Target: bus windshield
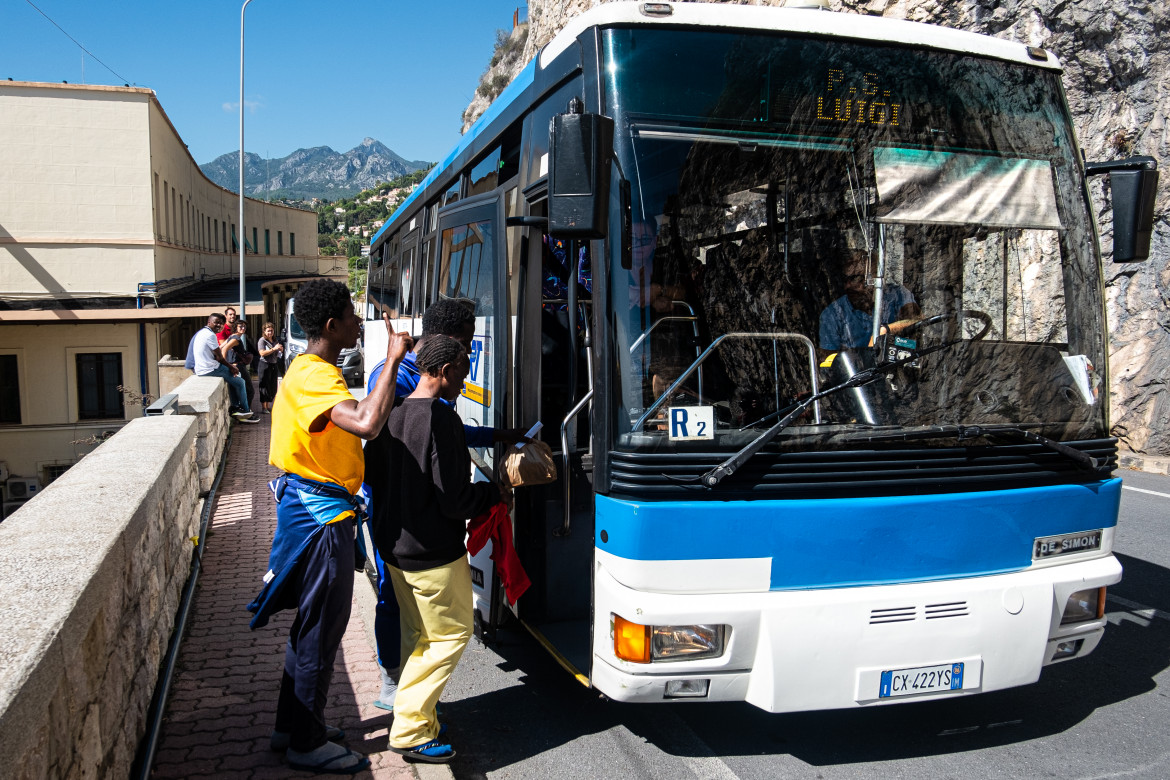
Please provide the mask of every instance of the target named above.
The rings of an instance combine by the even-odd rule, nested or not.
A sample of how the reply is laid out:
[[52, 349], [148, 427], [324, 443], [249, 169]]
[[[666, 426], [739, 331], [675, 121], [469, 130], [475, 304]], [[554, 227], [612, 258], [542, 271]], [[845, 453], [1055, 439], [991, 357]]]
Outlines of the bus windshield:
[[771, 445], [786, 449], [854, 447], [858, 430], [911, 430], [943, 425], [1019, 426], [1059, 440], [1106, 436], [1103, 392], [1104, 324], [1098, 259], [1058, 72], [969, 55], [787, 35], [659, 29], [608, 29], [603, 32], [606, 109], [616, 122], [617, 173], [629, 186], [629, 211], [610, 219], [624, 239], [609, 241], [609, 311], [616, 382], [610, 399], [618, 450], [737, 449], [812, 395], [882, 363], [900, 362], [871, 382], [833, 394], [808, 407]]

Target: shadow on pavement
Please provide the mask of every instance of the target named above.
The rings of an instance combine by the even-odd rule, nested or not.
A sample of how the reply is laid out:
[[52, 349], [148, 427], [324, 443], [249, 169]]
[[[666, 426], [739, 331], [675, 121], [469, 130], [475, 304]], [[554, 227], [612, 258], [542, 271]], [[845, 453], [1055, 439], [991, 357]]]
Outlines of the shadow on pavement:
[[[543, 753], [587, 735], [622, 726], [667, 754], [682, 756], [788, 755], [813, 766], [886, 761], [980, 750], [1053, 736], [1071, 729], [1100, 709], [1146, 693], [1157, 687], [1155, 678], [1170, 665], [1170, 621], [1160, 617], [1146, 618], [1114, 602], [1106, 604], [1111, 620], [1100, 646], [1088, 657], [1045, 668], [1038, 682], [1025, 687], [950, 700], [849, 710], [770, 714], [746, 704], [630, 705], [607, 701], [572, 680], [525, 634], [501, 631], [491, 649], [504, 660], [501, 670], [518, 669], [525, 673], [517, 685], [444, 704], [444, 720], [450, 722], [459, 754], [452, 767], [458, 777], [478, 777], [522, 761], [531, 762]], [[1109, 593], [1170, 614], [1170, 570], [1131, 556], [1117, 555], [1125, 568], [1124, 580]], [[680, 717], [701, 742], [679, 736]]]

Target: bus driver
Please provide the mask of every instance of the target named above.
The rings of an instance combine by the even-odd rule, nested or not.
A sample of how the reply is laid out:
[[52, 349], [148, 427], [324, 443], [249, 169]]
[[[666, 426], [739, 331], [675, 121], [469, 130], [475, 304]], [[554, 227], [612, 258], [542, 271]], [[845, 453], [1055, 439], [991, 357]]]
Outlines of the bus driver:
[[[847, 259], [845, 269], [845, 294], [831, 303], [822, 311], [819, 321], [819, 348], [825, 354], [843, 349], [871, 346], [872, 323], [874, 303], [874, 288], [867, 283], [869, 252], [863, 249], [853, 249]], [[921, 311], [911, 292], [901, 284], [884, 287], [881, 309], [881, 333], [899, 333], [921, 318]]]

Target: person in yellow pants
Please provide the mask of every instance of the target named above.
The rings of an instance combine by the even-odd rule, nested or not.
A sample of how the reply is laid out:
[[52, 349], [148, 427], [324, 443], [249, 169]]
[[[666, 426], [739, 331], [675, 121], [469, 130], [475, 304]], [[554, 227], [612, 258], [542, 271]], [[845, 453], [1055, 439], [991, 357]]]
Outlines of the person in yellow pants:
[[472, 591], [465, 544], [466, 521], [501, 500], [501, 490], [490, 482], [472, 483], [469, 456], [461, 420], [451, 405], [460, 392], [470, 367], [465, 347], [448, 336], [436, 335], [427, 337], [415, 356], [421, 379], [415, 391], [395, 404], [384, 431], [367, 445], [366, 462], [382, 474], [370, 473], [369, 479], [385, 478], [387, 500], [375, 515], [373, 540], [387, 569], [400, 610], [403, 663], [389, 736], [389, 748], [411, 760], [442, 763], [456, 755], [436, 717], [436, 705], [472, 633]]
[[410, 572], [390, 567], [389, 572], [401, 614], [403, 667], [395, 708], [395, 716], [390, 733], [390, 744], [394, 747], [407, 747], [427, 743], [440, 737], [435, 707], [472, 634], [473, 614], [470, 568], [465, 555], [451, 563], [424, 571]]

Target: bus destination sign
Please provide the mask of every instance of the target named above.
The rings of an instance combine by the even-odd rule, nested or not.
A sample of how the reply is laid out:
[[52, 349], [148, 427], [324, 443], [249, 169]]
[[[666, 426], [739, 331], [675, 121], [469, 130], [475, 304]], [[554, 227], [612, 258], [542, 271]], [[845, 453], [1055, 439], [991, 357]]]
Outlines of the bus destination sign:
[[878, 74], [874, 72], [848, 73], [842, 68], [829, 68], [827, 72], [825, 93], [817, 98], [816, 120], [849, 123], [896, 126], [900, 125], [902, 104], [891, 100], [891, 91], [880, 87], [878, 81]]

